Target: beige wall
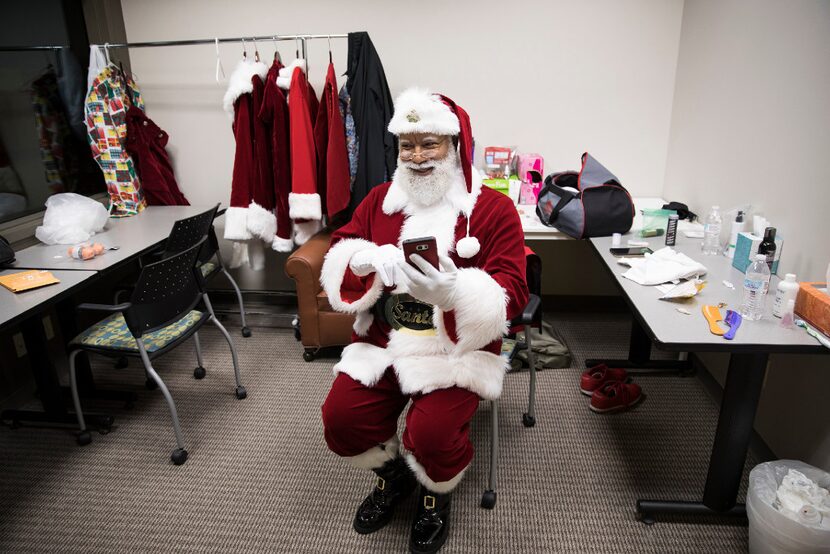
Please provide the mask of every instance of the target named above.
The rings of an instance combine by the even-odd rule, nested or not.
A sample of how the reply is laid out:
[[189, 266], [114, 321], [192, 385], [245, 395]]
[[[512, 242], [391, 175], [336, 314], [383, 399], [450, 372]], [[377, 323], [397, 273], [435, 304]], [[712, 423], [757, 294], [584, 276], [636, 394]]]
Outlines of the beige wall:
[[[800, 280], [822, 280], [830, 258], [830, 185], [830, 155], [830, 1], [727, 0], [717, 1], [685, 2], [666, 175], [665, 197], [686, 202], [701, 215], [715, 202], [724, 207], [750, 202], [764, 212], [785, 238], [781, 264], [781, 272], [796, 272]], [[830, 470], [830, 406], [825, 395], [830, 386], [830, 356], [773, 356], [755, 426], [778, 456], [798, 458]], [[706, 359], [722, 382], [727, 360], [709, 355]]]
[[[589, 150], [613, 170], [637, 196], [661, 194], [683, 0], [614, 0], [522, 2], [520, 6], [498, 2], [382, 2], [377, 0], [280, 2], [249, 0], [243, 2], [122, 0], [127, 36], [132, 41], [252, 35], [369, 31], [382, 60], [393, 95], [410, 85], [428, 86], [452, 96], [471, 114], [479, 155], [486, 144], [506, 144], [543, 154], [549, 169], [574, 168], [582, 151]], [[147, 113], [171, 135], [170, 147], [181, 187], [190, 200], [204, 203], [228, 200], [233, 150], [230, 122], [220, 108], [225, 85], [214, 83], [215, 49], [211, 46], [135, 49], [129, 54], [147, 103]], [[282, 257], [272, 254], [264, 274], [242, 271], [243, 287], [288, 288], [282, 276]], [[310, 80], [319, 91], [328, 57], [326, 41], [315, 41], [309, 45]], [[228, 75], [242, 52], [239, 45], [221, 45], [221, 58]], [[335, 65], [339, 74], [345, 72], [346, 40], [332, 40]], [[284, 59], [293, 59], [293, 44], [280, 43]], [[259, 44], [263, 56], [272, 58], [273, 44]]]

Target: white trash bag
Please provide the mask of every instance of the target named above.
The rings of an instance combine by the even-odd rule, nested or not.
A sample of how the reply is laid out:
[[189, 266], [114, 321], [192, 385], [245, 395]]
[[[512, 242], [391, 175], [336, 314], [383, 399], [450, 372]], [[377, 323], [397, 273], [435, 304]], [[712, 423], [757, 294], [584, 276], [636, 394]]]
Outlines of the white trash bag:
[[830, 553], [830, 474], [800, 461], [788, 460], [778, 460], [757, 465], [750, 473], [746, 504], [749, 527], [749, 550], [751, 554], [782, 553]]
[[89, 240], [91, 236], [103, 229], [109, 216], [107, 209], [100, 203], [90, 198], [74, 193], [61, 193], [49, 197], [46, 201], [46, 209], [42, 225], [37, 227], [34, 235], [42, 242], [50, 245], [59, 244], [77, 244]]

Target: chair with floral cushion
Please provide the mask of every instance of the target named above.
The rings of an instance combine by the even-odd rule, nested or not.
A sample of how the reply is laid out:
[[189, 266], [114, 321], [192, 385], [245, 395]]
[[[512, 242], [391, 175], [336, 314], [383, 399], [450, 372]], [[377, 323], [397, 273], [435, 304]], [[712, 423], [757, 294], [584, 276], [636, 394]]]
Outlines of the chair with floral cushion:
[[[152, 360], [174, 349], [192, 337], [207, 322], [212, 322], [224, 336], [231, 350], [236, 384], [235, 395], [240, 401], [248, 395], [241, 383], [237, 355], [230, 335], [216, 318], [205, 288], [204, 279], [197, 260], [208, 239], [204, 235], [197, 243], [167, 258], [144, 266], [128, 302], [114, 305], [80, 304], [77, 309], [108, 312], [112, 314], [85, 330], [71, 341], [69, 357], [71, 390], [80, 429], [77, 439], [80, 445], [90, 444], [91, 438], [83, 417], [76, 380], [75, 359], [82, 352], [90, 352], [110, 357], [137, 357], [141, 359], [147, 376], [161, 389], [171, 413], [177, 446], [170, 457], [175, 465], [182, 465], [187, 459], [188, 453], [185, 447], [174, 401], [168, 389], [152, 365]], [[201, 352], [197, 342], [197, 360], [202, 367]]]

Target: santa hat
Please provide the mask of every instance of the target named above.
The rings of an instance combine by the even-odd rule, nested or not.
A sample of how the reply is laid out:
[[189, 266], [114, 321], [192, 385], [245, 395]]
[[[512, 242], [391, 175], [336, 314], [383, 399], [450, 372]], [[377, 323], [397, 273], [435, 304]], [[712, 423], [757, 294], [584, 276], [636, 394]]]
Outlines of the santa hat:
[[[458, 137], [458, 151], [461, 168], [464, 175], [467, 193], [472, 195], [472, 131], [469, 117], [466, 111], [446, 96], [432, 93], [423, 88], [410, 88], [401, 93], [396, 99], [394, 113], [388, 127], [389, 132], [396, 135], [415, 133], [427, 133]], [[463, 213], [467, 220], [467, 235], [456, 244], [456, 251], [461, 258], [471, 258], [480, 252], [480, 244], [477, 238], [470, 236], [470, 220], [474, 202], [470, 202], [469, 211]]]

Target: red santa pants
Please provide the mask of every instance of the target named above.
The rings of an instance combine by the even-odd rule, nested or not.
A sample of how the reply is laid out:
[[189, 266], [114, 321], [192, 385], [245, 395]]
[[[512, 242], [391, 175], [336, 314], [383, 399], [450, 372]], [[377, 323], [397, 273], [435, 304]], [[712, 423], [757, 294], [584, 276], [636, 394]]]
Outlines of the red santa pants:
[[344, 373], [338, 374], [322, 407], [325, 439], [330, 449], [340, 456], [356, 456], [375, 448], [397, 434], [397, 419], [411, 398], [412, 404], [407, 413], [403, 444], [424, 470], [428, 478], [436, 483], [449, 482], [469, 465], [475, 451], [469, 439], [470, 423], [479, 403], [479, 395], [458, 387], [437, 390], [426, 394], [405, 395], [401, 391], [394, 370], [390, 367], [374, 387], [367, 387]]

